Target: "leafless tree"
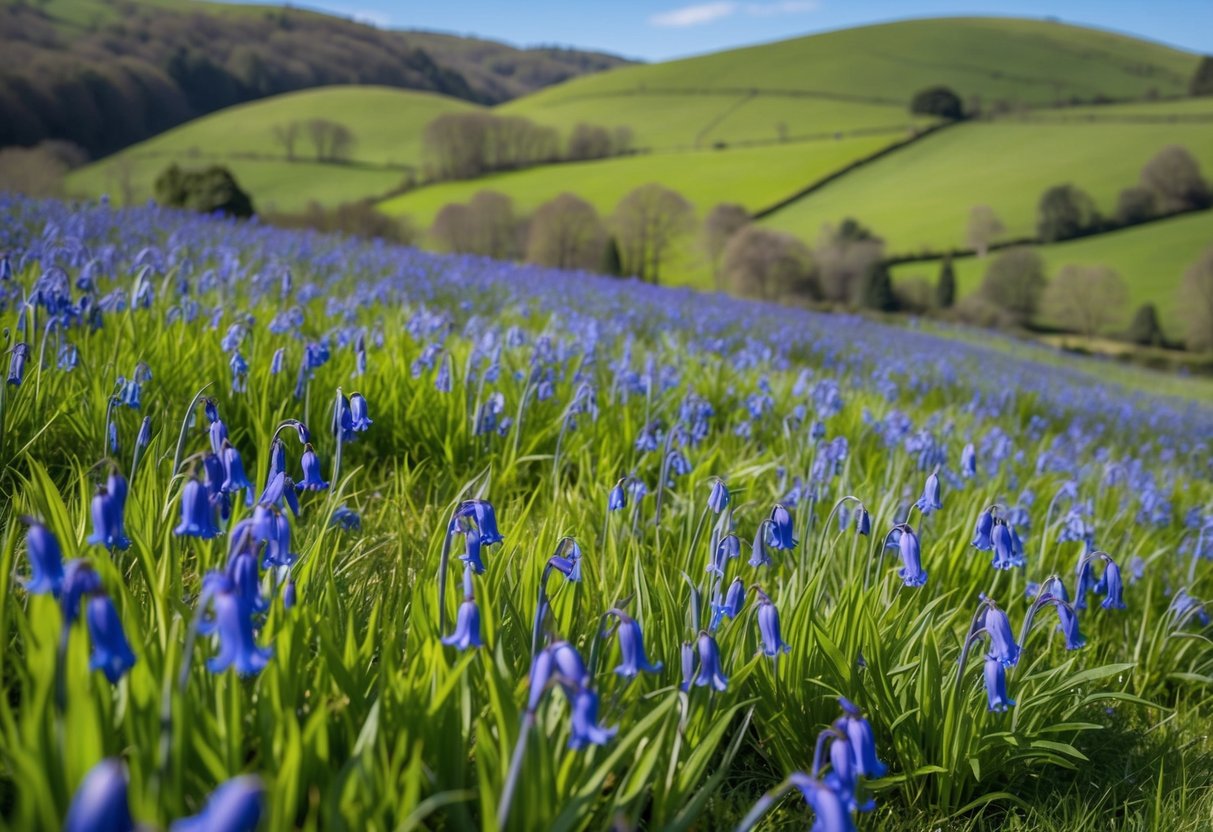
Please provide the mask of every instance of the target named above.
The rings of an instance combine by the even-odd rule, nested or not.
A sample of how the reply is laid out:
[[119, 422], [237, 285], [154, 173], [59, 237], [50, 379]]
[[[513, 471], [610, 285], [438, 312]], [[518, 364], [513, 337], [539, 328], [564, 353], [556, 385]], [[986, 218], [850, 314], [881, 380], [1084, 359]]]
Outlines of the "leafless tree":
[[701, 229], [700, 246], [711, 265], [716, 291], [724, 291], [724, 271], [722, 267], [722, 260], [725, 249], [729, 241], [736, 233], [750, 222], [749, 214], [741, 205], [733, 203], [719, 203], [709, 212]]
[[1169, 145], [1158, 152], [1141, 170], [1141, 185], [1157, 195], [1159, 208], [1166, 213], [1208, 207], [1211, 201], [1209, 188], [1200, 171], [1199, 164], [1188, 149], [1179, 145]]
[[977, 252], [978, 257], [984, 258], [988, 252], [989, 245], [1000, 234], [1005, 230], [1002, 222], [989, 205], [975, 205], [970, 210], [966, 233], [966, 244]]
[[751, 225], [747, 225], [731, 237], [725, 248], [723, 258], [723, 270], [732, 289], [739, 294], [765, 300], [776, 300], [789, 297], [817, 299], [817, 287], [812, 255], [805, 244], [791, 235]]
[[1185, 326], [1187, 348], [1194, 351], [1213, 350], [1213, 247], [1209, 247], [1186, 271], [1178, 293], [1178, 304]]
[[568, 145], [567, 157], [572, 160], [586, 160], [606, 158], [613, 153], [611, 133], [604, 127], [582, 123], [577, 123], [571, 132]]
[[519, 225], [511, 198], [497, 191], [480, 190], [469, 201], [467, 218], [470, 224], [473, 240], [472, 249], [475, 253], [501, 260], [517, 259], [519, 253]]
[[430, 236], [440, 249], [454, 253], [474, 253], [476, 245], [476, 232], [469, 207], [462, 203], [449, 203], [442, 208], [435, 217], [430, 229]]
[[329, 162], [348, 161], [355, 143], [355, 137], [351, 130], [344, 125], [330, 120], [317, 118], [309, 120], [306, 125], [309, 139], [313, 147], [315, 160]]
[[272, 129], [273, 140], [282, 147], [287, 159], [293, 161], [295, 157], [296, 147], [303, 130], [303, 125], [298, 121], [292, 121], [275, 125]]
[[693, 229], [694, 215], [692, 207], [679, 193], [656, 183], [650, 183], [636, 188], [619, 202], [612, 217], [612, 223], [619, 245], [624, 271], [654, 283], [659, 283], [661, 270], [673, 241]]
[[884, 257], [884, 242], [853, 220], [847, 220], [838, 226], [824, 226], [813, 250], [819, 273], [823, 299], [836, 303], [854, 304], [859, 302], [859, 296], [865, 277], [873, 266]]
[[1120, 322], [1123, 318], [1128, 295], [1124, 282], [1112, 268], [1100, 265], [1069, 264], [1064, 266], [1044, 291], [1042, 303], [1045, 314], [1053, 320], [1087, 337], [1093, 337], [1111, 323]]
[[1026, 323], [1036, 314], [1042, 294], [1047, 284], [1044, 262], [1038, 253], [1029, 248], [1012, 248], [999, 253], [987, 267], [979, 293], [983, 301], [995, 308], [1011, 322], [1019, 324]]
[[570, 193], [562, 193], [539, 207], [531, 219], [527, 240], [526, 258], [529, 262], [557, 268], [591, 270], [598, 267], [602, 259], [606, 240], [606, 232], [598, 213], [589, 203]]

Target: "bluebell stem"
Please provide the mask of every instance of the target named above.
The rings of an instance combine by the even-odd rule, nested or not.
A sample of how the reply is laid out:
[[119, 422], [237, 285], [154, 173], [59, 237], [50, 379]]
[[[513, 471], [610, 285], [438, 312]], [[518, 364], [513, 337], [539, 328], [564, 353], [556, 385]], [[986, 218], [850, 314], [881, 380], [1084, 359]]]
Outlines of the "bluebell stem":
[[258, 777], [251, 775], [237, 776], [219, 786], [208, 798], [201, 812], [194, 816], [173, 821], [169, 832], [255, 832], [262, 818], [264, 798], [264, 786]]
[[757, 616], [762, 644], [763, 653], [769, 657], [776, 657], [781, 653], [786, 653], [790, 651], [791, 647], [782, 640], [778, 610], [772, 601], [760, 588], [757, 592], [758, 598], [758, 607]]
[[992, 654], [986, 656], [984, 668], [984, 678], [988, 699], [989, 711], [1005, 712], [1016, 703], [1008, 697], [1006, 682], [1006, 673], [1004, 663]]
[[728, 679], [723, 673], [719, 648], [713, 636], [705, 631], [701, 631], [698, 637], [696, 646], [699, 660], [699, 671], [694, 681], [695, 686], [711, 686], [718, 691], [726, 691], [728, 684]]
[[301, 463], [303, 478], [295, 487], [299, 490], [318, 491], [327, 489], [330, 485], [323, 480], [320, 471], [320, 463], [313, 446], [308, 442], [301, 458]]
[[23, 585], [29, 594], [50, 594], [58, 597], [65, 578], [61, 547], [55, 535], [45, 525], [30, 517], [22, 517], [23, 522], [28, 526], [26, 542], [27, 554], [30, 562], [31, 574], [28, 580], [23, 581]]
[[642, 671], [657, 673], [662, 667], [662, 662], [652, 663], [648, 660], [643, 643], [643, 633], [639, 622], [629, 616], [620, 609], [614, 608], [605, 615], [615, 615], [619, 621], [617, 632], [622, 662], [615, 668], [615, 673], [625, 678], [633, 678]]
[[129, 645], [117, 611], [109, 597], [103, 594], [95, 594], [87, 602], [85, 616], [92, 646], [89, 666], [91, 670], [101, 670], [113, 685], [136, 663], [136, 658]]
[[708, 500], [708, 505], [712, 512], [719, 515], [729, 504], [730, 500], [730, 494], [726, 485], [723, 480], [719, 478], [715, 478], [712, 483], [711, 489]]
[[940, 498], [940, 483], [938, 475], [938, 468], [927, 477], [923, 494], [915, 503], [920, 512], [925, 516], [936, 510], [942, 509], [942, 504]]
[[127, 777], [122, 763], [117, 758], [108, 758], [100, 761], [88, 772], [76, 790], [66, 816], [63, 828], [64, 832], [135, 832], [135, 826], [129, 807]]
[[728, 534], [719, 541], [708, 565], [706, 571], [723, 579], [728, 560], [737, 558], [740, 554], [740, 542], [736, 535]]
[[546, 590], [549, 578], [553, 571], [558, 571], [569, 581], [580, 581], [580, 550], [573, 538], [565, 537], [557, 543], [554, 554], [550, 557], [542, 572], [539, 584], [537, 603], [532, 632], [532, 655], [538, 650], [543, 623], [550, 608], [550, 602]]

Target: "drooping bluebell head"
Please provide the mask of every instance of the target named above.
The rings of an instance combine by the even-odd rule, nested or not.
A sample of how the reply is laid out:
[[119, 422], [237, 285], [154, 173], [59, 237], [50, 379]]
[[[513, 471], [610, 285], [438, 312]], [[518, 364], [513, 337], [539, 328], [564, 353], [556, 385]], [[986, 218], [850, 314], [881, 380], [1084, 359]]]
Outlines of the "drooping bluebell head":
[[271, 444], [269, 463], [269, 470], [267, 476], [267, 488], [279, 474], [285, 474], [286, 467], [285, 444], [281, 439], [274, 439]]
[[1013, 550], [1013, 544], [1009, 528], [1006, 523], [997, 522], [991, 532], [991, 538], [994, 554], [993, 566], [997, 569], [1009, 570], [1015, 566], [1015, 558]]
[[588, 673], [580, 654], [572, 645], [565, 641], [559, 641], [550, 645], [556, 671], [560, 678], [561, 685], [568, 693], [578, 686], [584, 686], [588, 681]]
[[790, 776], [789, 780], [800, 792], [814, 813], [814, 823], [809, 832], [856, 832], [851, 810], [839, 794], [827, 784], [798, 772]]
[[152, 427], [151, 416], [145, 416], [142, 421], [136, 439], [136, 446], [141, 449], [150, 446]]
[[936, 510], [943, 509], [940, 497], [940, 483], [937, 471], [930, 474], [925, 483], [923, 495], [916, 501], [916, 505], [921, 513], [925, 516]]
[[998, 607], [991, 603], [987, 607], [984, 624], [990, 638], [990, 653], [1007, 666], [1014, 666], [1019, 660], [1020, 648], [1015, 639], [1007, 614]]
[[994, 518], [992, 510], [987, 508], [978, 516], [971, 545], [981, 551], [990, 551], [994, 549], [992, 534], [994, 527]]
[[733, 534], [728, 534], [719, 541], [712, 558], [705, 570], [719, 577], [723, 577], [727, 565], [727, 561], [739, 557], [741, 546], [739, 539]]
[[925, 584], [927, 580], [927, 572], [922, 568], [920, 546], [917, 536], [909, 526], [903, 526], [898, 541], [899, 554], [903, 565], [898, 574], [906, 587], [917, 587]]
[[216, 418], [210, 422], [208, 430], [211, 448], [212, 452], [217, 455], [221, 454], [223, 445], [229, 439], [228, 430], [224, 422], [220, 419]]
[[1080, 556], [1076, 572], [1076, 582], [1074, 598], [1072, 606], [1076, 610], [1084, 610], [1087, 606], [1087, 595], [1094, 589], [1095, 583], [1091, 566], [1091, 558], [1084, 554]]
[[730, 500], [730, 494], [726, 485], [723, 480], [717, 478], [713, 480], [708, 500], [708, 505], [711, 511], [716, 514], [720, 514], [729, 504]]
[[680, 689], [685, 692], [689, 690], [694, 681], [694, 677], [696, 654], [695, 645], [689, 642], [684, 642], [680, 648], [680, 661], [682, 673], [682, 681], [680, 684]]
[[258, 777], [250, 775], [234, 777], [218, 787], [208, 798], [201, 812], [194, 816], [173, 821], [169, 832], [255, 832], [262, 817], [264, 798], [264, 786]]
[[460, 651], [483, 646], [483, 642], [480, 635], [481, 623], [481, 618], [479, 609], [474, 598], [468, 597], [461, 604], [457, 616], [455, 629], [452, 634], [441, 639], [443, 644], [456, 647]]
[[108, 549], [126, 550], [131, 545], [124, 532], [123, 510], [125, 502], [126, 482], [119, 476], [110, 478], [119, 490], [116, 494], [103, 487], [98, 488], [92, 499], [90, 510], [94, 529], [87, 539], [88, 544], [103, 546]]
[[1123, 597], [1123, 587], [1120, 569], [1116, 562], [1109, 557], [1105, 557], [1105, 570], [1103, 576], [1103, 581], [1105, 588], [1105, 599], [1101, 605], [1104, 609], [1126, 609]]
[[291, 531], [288, 518], [280, 512], [271, 512], [272, 534], [266, 541], [266, 547], [262, 565], [265, 568], [289, 567], [298, 561], [298, 555], [291, 550]]
[[656, 673], [662, 668], [662, 662], [651, 663], [647, 657], [643, 641], [643, 633], [639, 622], [627, 615], [619, 615], [618, 637], [621, 656], [621, 662], [615, 669], [615, 673], [626, 678], [635, 677], [641, 671]]
[[355, 392], [350, 399], [350, 411], [352, 422], [352, 429], [356, 432], [363, 432], [369, 429], [370, 425], [373, 424], [373, 420], [369, 418], [369, 410], [367, 402], [364, 396], [360, 393]]
[[24, 378], [25, 372], [25, 366], [28, 358], [29, 346], [23, 342], [19, 342], [11, 348], [9, 366], [6, 381], [7, 385], [20, 386]]
[[194, 477], [186, 482], [181, 494], [181, 522], [174, 530], [174, 534], [181, 536], [189, 536], [210, 539], [218, 534], [214, 518], [214, 511], [206, 487]]
[[697, 646], [699, 661], [699, 671], [694, 681], [695, 686], [711, 686], [718, 691], [723, 691], [727, 689], [728, 679], [723, 673], [719, 648], [715, 639], [712, 635], [706, 632], [701, 632], [698, 637]]
[[330, 485], [321, 477], [320, 462], [313, 446], [308, 442], [301, 458], [301, 463], [303, 478], [295, 487], [299, 490], [318, 491], [327, 489]]
[[91, 670], [101, 670], [112, 684], [117, 683], [136, 662], [136, 658], [129, 645], [119, 615], [110, 598], [103, 594], [95, 594], [88, 600], [85, 616], [92, 646], [89, 666]]
[[135, 827], [129, 806], [126, 772], [121, 762], [115, 758], [102, 759], [92, 768], [81, 782], [72, 798], [63, 827], [64, 832], [135, 832]]
[[965, 479], [975, 477], [977, 468], [975, 447], [972, 443], [968, 443], [964, 448], [961, 455], [960, 472]]
[[989, 711], [1005, 712], [1016, 703], [1008, 697], [1006, 682], [1006, 673], [1004, 663], [991, 653], [986, 659], [984, 667], [984, 678], [988, 701]]
[[230, 556], [226, 569], [226, 575], [230, 582], [231, 589], [237, 596], [244, 608], [253, 612], [263, 612], [268, 609], [268, 602], [261, 596], [260, 575], [255, 557], [252, 551], [241, 549]]
[[882, 778], [888, 769], [879, 759], [876, 751], [874, 735], [870, 723], [862, 715], [860, 709], [844, 697], [839, 697], [840, 704], [845, 714], [836, 722], [836, 726], [845, 732], [851, 744], [856, 763], [856, 769], [861, 776], [872, 778]]
[[355, 437], [353, 426], [353, 418], [350, 400], [342, 394], [335, 400], [332, 422], [332, 430], [334, 435], [340, 438], [341, 442], [346, 443], [353, 441]]
[[481, 536], [477, 529], [469, 527], [464, 531], [465, 541], [465, 552], [459, 558], [471, 566], [475, 573], [483, 574], [486, 568], [481, 557]]
[[331, 517], [330, 524], [338, 527], [346, 531], [356, 531], [361, 529], [361, 519], [358, 512], [344, 505], [340, 505], [334, 509]]
[[1059, 599], [1054, 605], [1060, 620], [1059, 628], [1065, 637], [1065, 646], [1067, 650], [1079, 649], [1086, 644], [1086, 640], [1080, 631], [1078, 615], [1070, 605]]
[[575, 750], [590, 745], [606, 745], [617, 732], [617, 728], [603, 728], [598, 723], [599, 700], [597, 694], [590, 688], [582, 686], [571, 697], [572, 711], [570, 723], [571, 731], [568, 747]]
[[624, 481], [620, 480], [609, 492], [608, 501], [608, 511], [613, 512], [626, 508], [627, 504], [627, 499], [626, 492], [623, 485]]
[[[258, 673], [265, 667], [272, 655], [271, 648], [262, 648], [257, 645], [253, 630], [253, 607], [242, 598], [234, 581], [229, 579], [215, 583], [210, 598], [214, 616], [198, 632], [209, 635], [214, 633], [219, 643], [218, 653], [207, 661], [207, 669], [213, 673], [220, 673], [232, 666], [240, 676], [250, 676]], [[251, 556], [241, 555], [246, 558], [251, 560]]]
[[765, 593], [759, 590], [757, 616], [763, 652], [767, 657], [775, 657], [782, 653], [790, 652], [790, 646], [783, 641], [781, 634], [779, 613], [775, 605]]
[[737, 618], [741, 613], [744, 606], [746, 589], [744, 583], [740, 577], [736, 577], [727, 590], [724, 602], [722, 606], [722, 613], [730, 618]]
[[61, 589], [60, 600], [66, 626], [71, 626], [80, 615], [80, 604], [85, 598], [102, 591], [102, 585], [99, 575], [88, 562], [81, 559], [74, 559], [66, 564]]
[[792, 518], [787, 508], [780, 504], [773, 508], [766, 527], [768, 535], [766, 541], [770, 548], [782, 550], [793, 550], [797, 544], [793, 534]]
[[247, 502], [251, 505], [252, 499], [252, 485], [247, 476], [244, 468], [242, 458], [238, 450], [229, 443], [225, 443], [222, 452], [222, 461], [225, 477], [221, 487], [223, 491], [230, 494], [245, 490]]
[[550, 646], [539, 651], [532, 662], [529, 678], [529, 689], [527, 711], [533, 714], [538, 707], [556, 670], [555, 658]]
[[64, 570], [61, 547], [55, 535], [46, 526], [32, 518], [27, 517], [23, 520], [29, 525], [26, 541], [31, 570], [30, 578], [22, 583], [29, 594], [50, 594], [58, 597], [64, 580]]
[[858, 534], [865, 536], [870, 536], [871, 530], [871, 516], [865, 506], [860, 505], [856, 512], [855, 519], [855, 527]]
[[492, 545], [503, 542], [504, 539], [498, 530], [497, 521], [492, 504], [486, 500], [476, 500], [472, 502], [471, 510], [480, 532], [482, 545]]

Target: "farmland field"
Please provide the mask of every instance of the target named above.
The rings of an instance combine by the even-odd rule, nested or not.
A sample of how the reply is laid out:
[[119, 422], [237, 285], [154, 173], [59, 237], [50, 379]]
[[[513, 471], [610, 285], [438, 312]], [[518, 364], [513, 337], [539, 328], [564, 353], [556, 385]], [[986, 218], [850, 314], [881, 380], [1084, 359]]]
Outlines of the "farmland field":
[[264, 828], [705, 829], [760, 828], [1005, 830], [1116, 828], [1194, 832], [1213, 825], [1209, 687], [1213, 674], [1207, 598], [1213, 597], [1213, 407], [1115, 384], [1086, 362], [1060, 362], [870, 321], [469, 257], [454, 257], [143, 207], [123, 210], [0, 196], [0, 324], [8, 339], [0, 417], [0, 816], [11, 829], [59, 829], [100, 815], [162, 827], [189, 815], [209, 830], [225, 810]]

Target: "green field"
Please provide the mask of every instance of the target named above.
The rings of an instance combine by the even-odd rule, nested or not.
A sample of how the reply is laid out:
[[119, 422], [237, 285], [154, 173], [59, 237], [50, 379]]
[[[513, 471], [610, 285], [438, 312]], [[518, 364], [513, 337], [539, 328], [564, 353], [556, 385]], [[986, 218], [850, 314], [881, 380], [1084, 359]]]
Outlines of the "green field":
[[561, 164], [424, 187], [383, 202], [380, 208], [391, 215], [408, 214], [421, 225], [428, 225], [443, 206], [452, 202], [465, 202], [480, 189], [498, 190], [512, 197], [519, 212], [528, 213], [558, 194], [570, 190], [593, 204], [601, 213], [609, 213], [623, 196], [636, 187], [656, 180], [680, 192], [702, 214], [718, 202], [732, 201], [754, 210], [775, 202], [820, 177], [860, 157], [873, 153], [899, 137], [878, 136], [792, 143], [754, 148], [645, 155], [600, 161]]
[[848, 130], [907, 121], [908, 102], [917, 90], [940, 83], [950, 86], [966, 99], [1045, 106], [1103, 96], [1116, 99], [1142, 98], [1152, 90], [1163, 96], [1182, 95], [1198, 60], [1194, 55], [1121, 35], [1039, 20], [959, 18], [907, 21], [845, 30], [653, 65], [630, 66], [570, 81], [504, 105], [503, 110], [568, 128], [580, 120], [604, 124], [632, 124], [644, 146], [688, 145], [731, 108], [739, 108], [728, 120], [735, 122], [718, 138], [731, 141], [773, 138], [776, 123], [786, 121], [790, 133]]
[[[1168, 337], [1180, 336], [1176, 293], [1184, 271], [1206, 249], [1213, 246], [1213, 212], [1202, 212], [1094, 237], [1035, 247], [1044, 258], [1051, 277], [1065, 264], [1102, 264], [1116, 268], [1130, 292], [1125, 323], [1138, 304], [1155, 302]], [[994, 255], [984, 259], [966, 258], [955, 261], [959, 295], [963, 296], [980, 285], [985, 270]], [[897, 265], [892, 271], [895, 280], [923, 277], [934, 283], [938, 276], [939, 262], [932, 261]]]
[[[195, 120], [79, 170], [68, 178], [68, 191], [94, 196], [106, 191], [116, 197], [121, 171], [128, 165], [137, 200], [149, 197], [156, 174], [173, 162], [187, 166], [217, 163], [228, 165], [259, 206], [289, 210], [315, 200], [324, 203], [336, 203], [384, 193], [398, 184], [410, 167], [421, 163], [422, 135], [426, 124], [441, 114], [475, 109], [475, 105], [445, 96], [385, 87], [339, 86], [302, 91], [235, 106]], [[322, 118], [346, 125], [356, 135], [351, 160], [384, 169], [371, 170], [301, 161], [287, 162], [282, 147], [273, 140], [273, 129], [280, 124]], [[305, 161], [315, 155], [306, 133], [297, 140], [296, 157]]]
[[976, 204], [990, 204], [1005, 226], [1004, 240], [1034, 236], [1037, 202], [1049, 186], [1070, 182], [1089, 192], [1102, 212], [1113, 213], [1118, 191], [1137, 183], [1141, 167], [1162, 147], [1178, 142], [1194, 152], [1207, 175], [1213, 174], [1213, 123], [1113, 123], [1037, 124], [999, 121], [963, 124], [938, 133], [850, 174], [767, 218], [766, 224], [813, 241], [822, 225], [854, 216], [885, 239], [891, 254], [963, 247], [969, 210]]

